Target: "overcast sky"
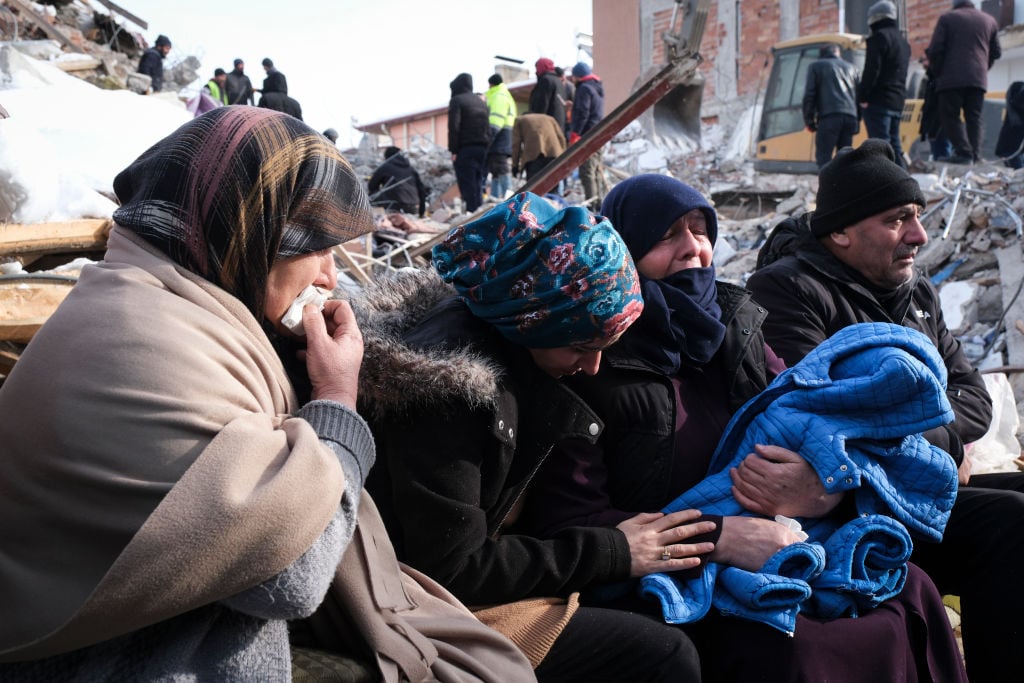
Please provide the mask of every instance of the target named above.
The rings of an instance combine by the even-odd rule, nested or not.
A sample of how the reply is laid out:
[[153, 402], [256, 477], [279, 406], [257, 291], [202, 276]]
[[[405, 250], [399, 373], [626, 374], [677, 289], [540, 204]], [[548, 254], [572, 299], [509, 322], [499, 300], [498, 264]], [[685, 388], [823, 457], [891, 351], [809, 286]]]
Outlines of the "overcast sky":
[[[576, 33], [592, 33], [592, 0], [300, 0], [272, 3], [258, 0], [126, 0], [118, 4], [149, 23], [148, 31], [127, 23], [153, 43], [160, 32], [169, 36], [174, 44], [168, 63], [192, 53], [201, 60], [203, 83], [218, 66], [230, 71], [234, 57], [245, 59], [246, 71], [256, 88], [261, 86], [264, 75], [260, 62], [268, 56], [288, 78], [289, 93], [301, 103], [305, 121], [318, 130], [333, 126], [343, 135], [338, 144], [343, 146], [351, 117], [365, 123], [447, 103], [450, 93], [448, 83], [462, 70], [471, 73], [476, 91], [484, 91], [498, 55], [523, 59], [530, 67], [542, 55], [565, 67], [588, 57], [577, 50]], [[358, 143], [358, 133], [351, 133], [350, 144]]]

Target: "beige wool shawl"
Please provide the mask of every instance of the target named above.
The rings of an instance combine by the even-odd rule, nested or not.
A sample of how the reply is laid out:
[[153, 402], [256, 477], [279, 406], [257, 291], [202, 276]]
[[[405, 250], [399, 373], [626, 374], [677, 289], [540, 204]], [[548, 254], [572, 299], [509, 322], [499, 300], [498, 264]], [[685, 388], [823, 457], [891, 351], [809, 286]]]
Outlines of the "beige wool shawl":
[[278, 574], [296, 560], [321, 534], [340, 503], [345, 481], [339, 462], [305, 421], [291, 416], [298, 406], [281, 362], [259, 324], [238, 299], [174, 264], [134, 234], [115, 227], [104, 263], [86, 268], [72, 292], [30, 344], [0, 392], [0, 661], [35, 659], [84, 647], [167, 619], [240, 592]]

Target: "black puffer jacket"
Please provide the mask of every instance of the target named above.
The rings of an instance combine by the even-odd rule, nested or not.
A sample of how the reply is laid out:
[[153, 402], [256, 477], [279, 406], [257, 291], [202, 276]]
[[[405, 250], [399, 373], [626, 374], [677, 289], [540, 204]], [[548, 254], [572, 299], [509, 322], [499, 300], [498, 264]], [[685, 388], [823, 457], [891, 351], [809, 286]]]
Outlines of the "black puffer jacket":
[[527, 351], [504, 340], [491, 326], [474, 317], [432, 271], [417, 271], [370, 286], [354, 305], [365, 342], [365, 357], [360, 376], [360, 413], [368, 417], [377, 446], [377, 463], [366, 485], [378, 505], [400, 559], [436, 579], [467, 605], [506, 603], [533, 596], [565, 596], [594, 582], [625, 579], [630, 572], [630, 555], [625, 537], [618, 529], [572, 528], [546, 540], [516, 533], [519, 504], [539, 467], [563, 439], [596, 441], [604, 425], [575, 393], [536, 368]]
[[858, 102], [879, 106], [895, 111], [902, 111], [905, 102], [906, 82], [911, 50], [910, 45], [900, 32], [896, 20], [885, 18], [871, 25], [871, 35], [868, 36], [864, 68], [858, 88]]
[[485, 101], [472, 91], [472, 77], [468, 74], [460, 74], [450, 83], [451, 95], [448, 113], [448, 150], [456, 155], [461, 147], [476, 145], [488, 146], [490, 142], [489, 110]]
[[368, 182], [368, 191], [371, 196], [371, 205], [380, 206], [393, 211], [403, 210], [408, 211], [415, 210], [421, 218], [425, 214], [427, 189], [418, 173], [411, 165], [405, 155], [399, 152], [386, 159], [373, 173]]
[[163, 62], [164, 56], [159, 50], [154, 47], [150, 47], [144, 51], [140, 59], [137, 72], [151, 77], [151, 85], [153, 92], [160, 92], [163, 86]]
[[[911, 281], [887, 296], [887, 303], [854, 271], [833, 256], [807, 232], [783, 250], [776, 252], [774, 261], [767, 257], [746, 283], [756, 300], [768, 309], [769, 316], [763, 328], [767, 342], [791, 367], [821, 342], [848, 325], [863, 322], [890, 322], [921, 331], [934, 342], [948, 370], [947, 396], [957, 416], [952, 424], [928, 431], [925, 435], [931, 443], [950, 453], [958, 464], [963, 460], [963, 443], [977, 440], [987, 431], [992, 417], [992, 403], [981, 376], [964, 355], [959, 342], [946, 327], [937, 290], [926, 277], [916, 273]], [[799, 221], [790, 218], [774, 230], [802, 232]]]

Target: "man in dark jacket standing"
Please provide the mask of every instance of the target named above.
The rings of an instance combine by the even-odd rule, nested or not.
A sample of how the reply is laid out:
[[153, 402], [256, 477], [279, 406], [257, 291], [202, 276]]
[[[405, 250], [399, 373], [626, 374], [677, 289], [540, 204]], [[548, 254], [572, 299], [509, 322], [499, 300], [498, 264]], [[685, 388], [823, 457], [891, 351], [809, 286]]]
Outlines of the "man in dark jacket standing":
[[486, 174], [486, 156], [490, 141], [489, 110], [484, 100], [473, 92], [472, 75], [462, 72], [450, 84], [451, 96], [448, 112], [448, 148], [453, 156], [453, 164], [457, 182], [466, 210], [472, 213], [483, 204], [483, 185]]
[[553, 117], [564, 132], [566, 127], [565, 88], [561, 80], [555, 72], [554, 62], [548, 58], [541, 58], [536, 61], [535, 66], [537, 81], [530, 95], [528, 112], [546, 114]]
[[[580, 138], [598, 124], [604, 116], [604, 94], [602, 80], [592, 73], [591, 67], [584, 62], [579, 62], [572, 69], [572, 77], [576, 86], [572, 108], [571, 131], [569, 138], [569, 145], [575, 144]], [[579, 168], [579, 175], [586, 199], [594, 207], [600, 206], [606, 190], [602, 161], [603, 149], [599, 149], [582, 163]]]
[[233, 70], [227, 74], [226, 85], [226, 90], [229, 104], [254, 104], [253, 88], [250, 79], [244, 73], [244, 61], [241, 59], [235, 59], [233, 63]]
[[261, 61], [266, 74], [266, 77], [263, 82], [262, 92], [279, 92], [288, 95], [288, 89], [286, 76], [275, 67], [273, 61], [269, 58], [265, 58]]
[[819, 59], [812, 63], [807, 70], [802, 107], [804, 122], [808, 130], [815, 133], [816, 161], [819, 170], [831, 159], [835, 151], [852, 144], [852, 139], [859, 127], [859, 109], [856, 98], [858, 75], [856, 66], [840, 58], [839, 45], [831, 44], [821, 48]]
[[887, 140], [895, 150], [897, 164], [906, 166], [900, 138], [900, 125], [905, 100], [906, 82], [911, 50], [910, 45], [897, 26], [897, 7], [889, 0], [880, 0], [868, 9], [868, 22], [871, 32], [867, 40], [864, 68], [858, 89], [858, 99], [867, 133], [870, 137]]
[[988, 71], [1001, 54], [997, 23], [992, 17], [976, 8], [972, 0], [953, 0], [953, 10], [940, 15], [926, 53], [932, 72], [937, 75], [936, 89], [938, 97], [939, 115], [943, 132], [953, 146], [953, 155], [947, 159], [953, 163], [971, 163], [981, 160], [982, 126], [982, 112]]
[[[916, 181], [894, 162], [894, 152], [886, 142], [869, 138], [857, 149], [844, 149], [821, 170], [815, 210], [803, 232], [775, 261], [763, 264], [749, 279], [746, 286], [770, 313], [763, 327], [767, 343], [792, 367], [821, 342], [843, 328], [859, 322], [883, 322], [899, 324], [920, 331], [933, 341], [948, 371], [947, 396], [955, 414], [953, 423], [923, 433], [931, 443], [948, 453], [959, 466], [960, 487], [941, 544], [916, 541], [911, 560], [926, 570], [941, 592], [960, 595], [963, 612], [963, 638], [968, 675], [972, 681], [1007, 680], [1006, 673], [1024, 671], [1024, 650], [1019, 646], [1023, 628], [1014, 622], [1008, 627], [1004, 616], [1024, 611], [1024, 588], [1017, 577], [1024, 560], [1024, 473], [970, 475], [970, 458], [964, 446], [982, 437], [988, 429], [993, 409], [982, 378], [963, 353], [960, 344], [945, 325], [938, 293], [929, 280], [914, 270], [914, 255], [929, 239], [918, 218], [926, 200]], [[799, 486], [799, 476], [776, 471], [781, 488]], [[795, 229], [799, 222], [789, 218], [785, 227]], [[778, 504], [765, 500], [763, 513]], [[807, 466], [804, 476], [817, 476]]]
[[156, 38], [155, 46], [147, 49], [140, 59], [137, 71], [150, 77], [152, 92], [159, 92], [163, 85], [163, 60], [171, 49], [172, 45], [170, 39], [162, 34]]
[[285, 113], [303, 121], [301, 107], [298, 101], [287, 95], [287, 84], [283, 75], [278, 73], [279, 78], [269, 77], [264, 80], [264, 85], [258, 106]]
[[368, 190], [372, 205], [384, 207], [388, 212], [400, 212], [410, 214], [416, 214], [421, 217], [425, 216], [427, 191], [418, 173], [412, 166], [400, 148], [390, 145], [384, 152], [384, 161], [373, 173], [368, 182]]

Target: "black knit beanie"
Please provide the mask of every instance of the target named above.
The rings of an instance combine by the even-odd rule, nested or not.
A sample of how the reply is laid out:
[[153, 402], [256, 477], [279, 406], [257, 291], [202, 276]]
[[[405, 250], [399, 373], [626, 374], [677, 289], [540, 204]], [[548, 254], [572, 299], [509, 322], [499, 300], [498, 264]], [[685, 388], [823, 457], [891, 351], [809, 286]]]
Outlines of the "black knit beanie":
[[857, 148], [848, 147], [841, 149], [833, 159], [820, 170], [815, 210], [810, 219], [811, 232], [818, 238], [843, 229], [871, 216], [893, 207], [911, 203], [925, 206], [926, 200], [917, 182], [901, 167], [896, 163], [894, 150], [888, 142], [880, 139], [867, 139]]

